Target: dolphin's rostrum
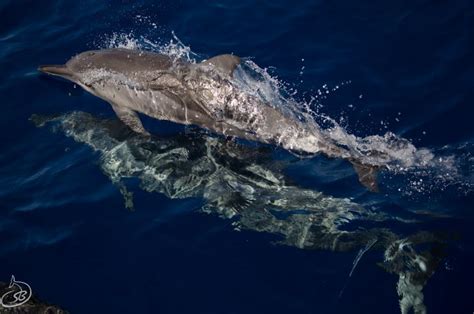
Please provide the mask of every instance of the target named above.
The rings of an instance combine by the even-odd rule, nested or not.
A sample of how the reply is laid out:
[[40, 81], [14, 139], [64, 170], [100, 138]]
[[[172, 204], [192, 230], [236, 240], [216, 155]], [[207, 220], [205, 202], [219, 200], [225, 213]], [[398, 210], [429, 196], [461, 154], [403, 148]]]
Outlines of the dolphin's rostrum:
[[186, 125], [193, 124], [220, 134], [266, 143], [279, 145], [288, 150], [307, 153], [323, 153], [331, 157], [344, 158], [353, 163], [361, 183], [371, 190], [377, 190], [376, 177], [376, 166], [362, 163], [353, 158], [344, 148], [337, 145], [316, 129], [308, 127], [296, 117], [286, 114], [278, 108], [240, 89], [232, 78], [234, 71], [241, 61], [239, 57], [230, 54], [220, 55], [196, 64], [190, 63], [180, 59], [174, 59], [166, 55], [143, 51], [117, 48], [84, 52], [72, 58], [64, 65], [50, 65], [40, 66], [39, 70], [45, 73], [62, 77], [79, 85], [89, 92], [110, 103], [117, 116], [135, 132], [148, 135], [139, 118], [137, 112], [161, 120], [167, 120]]

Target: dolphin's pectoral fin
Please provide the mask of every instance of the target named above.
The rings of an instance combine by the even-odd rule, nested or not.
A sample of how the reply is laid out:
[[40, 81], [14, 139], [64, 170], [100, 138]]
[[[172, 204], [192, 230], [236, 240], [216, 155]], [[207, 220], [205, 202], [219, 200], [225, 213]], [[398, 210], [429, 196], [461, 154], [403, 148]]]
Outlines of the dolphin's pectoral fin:
[[352, 164], [356, 173], [357, 173], [359, 181], [362, 185], [372, 192], [378, 192], [379, 190], [377, 182], [377, 178], [378, 168], [377, 166], [365, 165], [355, 161], [351, 161]]
[[117, 187], [118, 187], [120, 193], [123, 197], [124, 203], [125, 208], [131, 210], [129, 211], [133, 211], [135, 210], [134, 206], [133, 197], [133, 192], [129, 191], [127, 187], [123, 181], [118, 177], [111, 177], [112, 183]]
[[125, 124], [129, 127], [135, 132], [145, 135], [151, 135], [144, 128], [137, 113], [131, 109], [112, 104], [112, 107], [119, 119]]
[[219, 55], [209, 59], [202, 62], [202, 64], [209, 65], [211, 65], [215, 67], [227, 75], [232, 76], [233, 72], [240, 62], [240, 58], [237, 56], [229, 54], [222, 54], [224, 55]]
[[130, 210], [133, 211], [134, 211], [133, 195], [133, 192], [128, 191], [127, 187], [121, 182], [117, 183], [119, 190], [122, 195], [124, 199], [124, 204], [125, 208]]

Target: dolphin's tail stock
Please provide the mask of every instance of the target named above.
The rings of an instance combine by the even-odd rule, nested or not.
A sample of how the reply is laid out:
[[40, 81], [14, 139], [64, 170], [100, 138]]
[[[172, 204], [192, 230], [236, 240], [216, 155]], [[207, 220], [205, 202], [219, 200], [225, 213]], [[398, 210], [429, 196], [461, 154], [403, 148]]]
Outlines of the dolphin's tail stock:
[[[358, 176], [359, 182], [371, 192], [378, 192], [377, 174], [380, 167], [381, 166], [377, 166], [363, 163], [354, 157], [350, 155], [346, 148], [340, 146], [330, 140], [321, 142], [318, 138], [322, 137], [315, 137], [313, 143], [306, 138], [305, 139], [304, 143], [308, 143], [312, 144], [316, 141], [316, 145], [320, 151], [324, 152], [326, 156], [334, 158], [342, 158], [349, 161], [353, 165], [354, 169]], [[311, 148], [303, 149], [304, 151], [311, 152], [312, 146]]]
[[377, 181], [377, 177], [379, 166], [376, 166], [363, 164], [356, 160], [350, 159], [351, 164], [353, 165], [354, 169], [358, 176], [359, 182], [365, 187], [372, 192], [378, 192], [379, 190]]
[[326, 156], [332, 158], [341, 158], [349, 161], [353, 165], [354, 169], [358, 176], [359, 182], [365, 187], [372, 192], [378, 192], [377, 176], [380, 166], [365, 164], [360, 161], [355, 157], [350, 155], [346, 148], [340, 146], [330, 140], [322, 141], [323, 136], [320, 135], [314, 136], [292, 139], [291, 145], [283, 145], [283, 147], [290, 151], [294, 151], [294, 146], [298, 147], [298, 156], [303, 152], [314, 156], [315, 152], [321, 152]]

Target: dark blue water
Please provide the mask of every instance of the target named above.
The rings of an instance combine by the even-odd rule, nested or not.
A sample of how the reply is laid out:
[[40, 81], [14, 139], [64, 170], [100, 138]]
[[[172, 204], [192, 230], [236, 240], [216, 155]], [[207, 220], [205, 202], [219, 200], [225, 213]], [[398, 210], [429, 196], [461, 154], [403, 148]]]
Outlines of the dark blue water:
[[[57, 114], [80, 110], [102, 118], [113, 118], [113, 112], [106, 103], [64, 81], [54, 80], [36, 72], [39, 64], [62, 63], [80, 51], [108, 47], [114, 40], [168, 44], [175, 34], [187, 47], [204, 57], [230, 52], [250, 59], [299, 91], [294, 97], [303, 104], [326, 85], [332, 92], [316, 100], [321, 112], [339, 122], [347, 132], [358, 136], [381, 135], [389, 131], [444, 158], [451, 158], [456, 175], [449, 173], [450, 180], [438, 180], [448, 169], [406, 174], [380, 173], [380, 193], [370, 193], [361, 186], [348, 163], [318, 157], [301, 160], [277, 148], [270, 158], [289, 161], [281, 172], [292, 185], [339, 198], [350, 198], [365, 208], [417, 222], [409, 223], [389, 221], [382, 225], [402, 238], [421, 230], [444, 235], [443, 257], [423, 289], [428, 313], [471, 313], [474, 309], [472, 294], [474, 252], [473, 211], [474, 91], [474, 3], [467, 1], [405, 1], [389, 3], [338, 1], [225, 1], [202, 3], [194, 1], [2, 1], [0, 5], [0, 150], [0, 281], [8, 281], [11, 275], [29, 283], [40, 298], [77, 313], [400, 313], [396, 288], [398, 277], [376, 265], [383, 260], [383, 249], [371, 249], [363, 256], [352, 276], [348, 277], [359, 248], [337, 253], [329, 249], [305, 249], [275, 244], [279, 234], [249, 230], [235, 231], [230, 220], [199, 212], [206, 202], [201, 195], [172, 199], [165, 194], [146, 192], [133, 177], [127, 183], [134, 196], [134, 211], [126, 210], [119, 190], [100, 169], [100, 153], [59, 133], [36, 127], [29, 119], [32, 114]], [[144, 124], [162, 136], [175, 136], [187, 131], [170, 123], [161, 124], [150, 119]], [[369, 228], [370, 221], [346, 228]]]

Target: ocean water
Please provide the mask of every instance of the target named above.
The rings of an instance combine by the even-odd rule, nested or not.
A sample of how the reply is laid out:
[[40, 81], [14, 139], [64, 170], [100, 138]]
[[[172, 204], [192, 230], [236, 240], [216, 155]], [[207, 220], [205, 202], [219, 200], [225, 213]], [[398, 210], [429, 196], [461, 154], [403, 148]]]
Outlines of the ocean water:
[[[474, 76], [474, 5], [469, 1], [417, 1], [389, 3], [310, 1], [213, 1], [1, 1], [0, 6], [0, 89], [2, 113], [0, 117], [0, 281], [8, 281], [11, 275], [30, 284], [37, 297], [75, 313], [397, 313], [414, 309], [421, 313], [469, 313], [473, 311], [474, 213], [474, 142], [472, 81]], [[86, 50], [116, 47], [151, 50], [196, 63], [218, 54], [233, 53], [244, 58], [237, 77], [239, 86], [286, 111], [305, 114], [307, 124], [360, 158], [385, 166], [378, 174], [380, 193], [369, 192], [360, 184], [350, 163], [318, 155], [301, 157], [277, 147], [238, 140], [230, 141], [195, 127], [186, 127], [143, 117], [145, 127], [156, 135], [152, 140], [139, 137], [117, 121], [109, 105], [71, 83], [42, 75], [36, 70], [40, 64], [63, 63], [73, 55]], [[383, 152], [383, 159], [370, 159], [370, 151]]]

